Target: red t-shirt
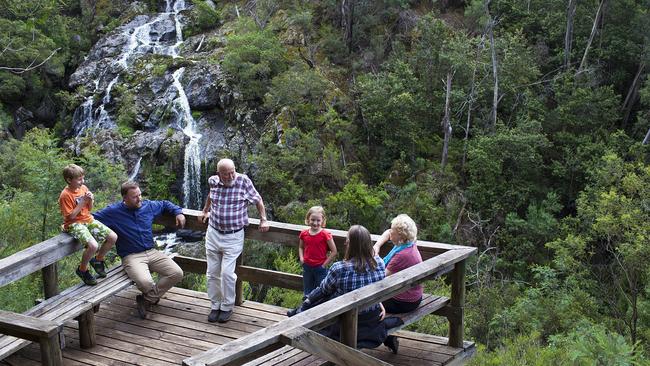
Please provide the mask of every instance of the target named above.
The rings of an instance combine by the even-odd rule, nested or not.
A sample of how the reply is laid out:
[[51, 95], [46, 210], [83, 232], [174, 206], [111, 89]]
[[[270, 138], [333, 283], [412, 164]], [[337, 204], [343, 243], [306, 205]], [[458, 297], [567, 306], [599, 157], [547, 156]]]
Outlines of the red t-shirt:
[[323, 229], [315, 235], [311, 235], [308, 229], [303, 231], [299, 234], [299, 238], [303, 241], [303, 251], [304, 263], [312, 267], [321, 266], [326, 261], [328, 248], [327, 242], [332, 239], [332, 235], [328, 230]]
[[[390, 271], [393, 274], [422, 262], [422, 258], [416, 244], [411, 247], [403, 250], [402, 250], [394, 255], [387, 265], [386, 270]], [[414, 302], [421, 298], [423, 293], [422, 285], [418, 284], [408, 290], [393, 297], [396, 300], [407, 302]]]

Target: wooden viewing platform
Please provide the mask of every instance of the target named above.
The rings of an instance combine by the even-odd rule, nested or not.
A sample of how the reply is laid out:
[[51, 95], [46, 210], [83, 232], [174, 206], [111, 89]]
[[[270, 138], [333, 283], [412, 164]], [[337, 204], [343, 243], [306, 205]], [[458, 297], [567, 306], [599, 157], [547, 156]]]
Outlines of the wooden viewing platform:
[[[206, 294], [174, 287], [149, 314], [145, 320], [140, 319], [135, 308], [135, 295], [139, 292], [134, 288], [130, 288], [106, 300], [96, 315], [97, 345], [89, 349], [80, 348], [76, 322], [70, 322], [65, 325], [66, 347], [63, 351], [63, 365], [121, 365], [132, 364], [158, 366], [179, 365], [183, 359], [219, 346], [284, 319], [286, 309], [279, 307], [246, 300], [236, 308], [231, 321], [224, 324], [208, 323], [206, 319], [211, 306]], [[446, 338], [432, 336], [400, 330], [397, 334], [401, 339], [399, 354], [394, 355], [384, 346], [364, 351], [377, 358], [395, 365], [442, 365], [467, 356], [473, 349], [473, 344], [466, 342], [465, 350], [446, 346]], [[322, 360], [303, 351], [287, 346], [247, 365], [305, 366], [322, 364]], [[40, 365], [40, 353], [37, 344], [33, 344], [0, 362], [0, 365]]]
[[[238, 277], [236, 309], [230, 322], [223, 324], [206, 322], [210, 306], [207, 294], [175, 287], [167, 293], [158, 305], [153, 307], [145, 320], [139, 319], [135, 305], [136, 287], [130, 287], [121, 267], [112, 268], [110, 275], [96, 286], [97, 294], [88, 294], [88, 287], [77, 286], [58, 294], [51, 293], [57, 281], [55, 266], [57, 261], [80, 248], [66, 233], [52, 239], [0, 260], [0, 287], [37, 270], [43, 271], [45, 293], [50, 299], [23, 314], [1, 312], [0, 333], [18, 337], [0, 336], [0, 365], [39, 365], [79, 365], [83, 364], [102, 365], [225, 365], [235, 364], [258, 365], [321, 365], [327, 361], [349, 365], [442, 365], [461, 364], [475, 352], [475, 344], [463, 340], [463, 326], [466, 259], [475, 253], [475, 248], [422, 241], [417, 242], [425, 262], [373, 284], [349, 293], [290, 318], [286, 318], [286, 308], [242, 300], [242, 281], [298, 290], [302, 289], [301, 276], [247, 266], [239, 260], [237, 268]], [[418, 310], [403, 317], [407, 325], [430, 313], [446, 317], [449, 322], [449, 338], [398, 330], [391, 331], [400, 339], [399, 353], [395, 356], [386, 346], [356, 351], [356, 318], [358, 309], [392, 297], [412, 284], [447, 274], [452, 286], [451, 298], [429, 295]], [[260, 233], [257, 229], [258, 220], [251, 219], [251, 225], [246, 230], [246, 238], [297, 246], [297, 234], [304, 226], [271, 222], [270, 232]], [[187, 272], [205, 274], [206, 260], [176, 256], [174, 260]], [[337, 320], [342, 322], [342, 343], [323, 338], [315, 331]], [[184, 210], [189, 228], [204, 231], [206, 227], [197, 220], [198, 211]], [[336, 244], [342, 251], [346, 232], [331, 229]], [[171, 226], [174, 218], [161, 218], [158, 223]], [[77, 306], [84, 308], [73, 314], [66, 310]], [[59, 353], [57, 344], [64, 346]]]

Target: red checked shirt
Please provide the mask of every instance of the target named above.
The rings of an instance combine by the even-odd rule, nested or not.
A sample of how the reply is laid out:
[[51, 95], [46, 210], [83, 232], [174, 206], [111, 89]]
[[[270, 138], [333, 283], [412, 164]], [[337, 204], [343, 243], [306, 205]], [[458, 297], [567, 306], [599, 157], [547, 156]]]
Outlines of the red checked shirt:
[[214, 228], [218, 230], [225, 231], [236, 230], [248, 225], [248, 204], [256, 204], [261, 201], [261, 197], [253, 185], [250, 179], [244, 174], [238, 174], [233, 182], [232, 186], [228, 187], [221, 182], [218, 175], [211, 176], [208, 181], [210, 189], [209, 196], [211, 200], [211, 206], [209, 224]]

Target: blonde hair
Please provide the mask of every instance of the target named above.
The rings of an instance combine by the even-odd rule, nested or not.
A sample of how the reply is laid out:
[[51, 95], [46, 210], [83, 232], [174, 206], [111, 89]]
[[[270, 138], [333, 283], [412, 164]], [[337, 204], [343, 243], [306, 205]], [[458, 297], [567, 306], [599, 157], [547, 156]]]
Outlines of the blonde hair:
[[312, 214], [320, 214], [322, 218], [322, 222], [321, 227], [325, 227], [326, 223], [326, 217], [324, 209], [322, 206], [312, 206], [307, 212], [305, 218], [305, 224], [309, 226], [309, 219]]
[[68, 181], [85, 175], [85, 173], [84, 169], [79, 166], [75, 164], [68, 164], [63, 170], [63, 176], [65, 181], [68, 182]]
[[391, 230], [394, 230], [397, 235], [406, 242], [412, 242], [416, 240], [417, 236], [417, 227], [415, 223], [408, 215], [404, 214], [400, 214], [394, 218], [391, 222]]

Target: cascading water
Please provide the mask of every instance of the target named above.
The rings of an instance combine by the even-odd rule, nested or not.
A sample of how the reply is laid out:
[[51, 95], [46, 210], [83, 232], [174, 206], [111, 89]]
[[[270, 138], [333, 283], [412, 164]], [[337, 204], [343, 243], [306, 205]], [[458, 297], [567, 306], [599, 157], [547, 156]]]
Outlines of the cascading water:
[[[127, 72], [136, 60], [143, 55], [154, 54], [170, 56], [175, 58], [179, 57], [179, 48], [183, 41], [181, 19], [181, 11], [186, 10], [186, 2], [182, 0], [165, 0], [165, 11], [152, 17], [141, 16], [133, 21], [136, 26], [125, 26], [122, 35], [127, 40], [120, 54], [116, 56], [110, 65], [94, 82], [96, 88], [93, 92], [75, 112], [75, 118], [74, 133], [78, 136], [91, 127], [100, 128], [115, 128], [116, 126], [107, 109], [111, 101], [110, 92], [118, 81], [120, 72]], [[172, 103], [172, 109], [175, 120], [170, 123], [183, 129], [184, 134], [189, 137], [189, 142], [185, 147], [183, 192], [184, 198], [184, 206], [188, 208], [200, 208], [202, 199], [200, 183], [201, 177], [201, 153], [198, 142], [202, 135], [196, 132], [196, 123], [191, 114], [187, 97], [180, 81], [185, 69], [182, 68], [173, 73], [173, 84], [169, 91], [174, 93], [176, 97]], [[107, 85], [101, 104], [93, 110], [94, 95], [99, 92], [99, 85]], [[130, 174], [130, 179], [135, 179], [140, 169], [141, 156]], [[174, 24], [175, 37], [170, 40], [170, 30], [172, 20]]]
[[[95, 88], [92, 93], [75, 112], [73, 133], [78, 136], [91, 127], [97, 127], [109, 129], [117, 127], [106, 109], [111, 100], [110, 94], [113, 87], [119, 79], [119, 75], [114, 72], [127, 71], [138, 57], [147, 54], [157, 54], [178, 57], [178, 48], [183, 43], [181, 19], [180, 12], [186, 9], [185, 1], [166, 0], [165, 12], [157, 15], [140, 25], [133, 27], [126, 27], [122, 34], [129, 38], [121, 52], [111, 64], [111, 66], [104, 71], [94, 80]], [[172, 43], [165, 39], [165, 34], [156, 30], [156, 24], [174, 21], [175, 37]], [[99, 85], [107, 85], [100, 105], [93, 111], [94, 96], [99, 90]], [[113, 78], [107, 83], [109, 77]]]
[[128, 178], [129, 181], [134, 181], [139, 173], [140, 168], [141, 164], [142, 157], [139, 157], [133, 169]]
[[185, 147], [184, 164], [184, 180], [183, 184], [184, 202], [184, 207], [189, 208], [198, 209], [201, 204], [201, 187], [200, 183], [201, 175], [201, 157], [199, 143], [201, 136], [196, 130], [196, 123], [191, 114], [187, 97], [181, 84], [180, 80], [186, 68], [180, 68], [173, 73], [173, 77], [174, 81], [173, 85], [177, 91], [177, 97], [173, 102], [172, 111], [175, 116], [176, 122], [179, 126], [183, 126], [183, 133], [191, 139]]

